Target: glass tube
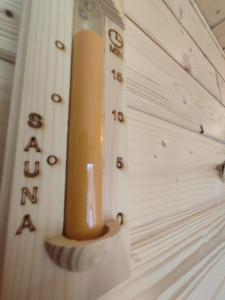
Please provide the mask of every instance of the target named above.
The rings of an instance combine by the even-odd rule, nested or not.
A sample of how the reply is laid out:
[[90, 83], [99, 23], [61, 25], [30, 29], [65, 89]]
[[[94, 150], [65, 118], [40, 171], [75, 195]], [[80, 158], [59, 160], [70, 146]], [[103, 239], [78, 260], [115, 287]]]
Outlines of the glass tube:
[[75, 23], [73, 37], [72, 58], [69, 124], [68, 143], [67, 170], [66, 198], [65, 215], [64, 234], [68, 239], [87, 240], [97, 238], [102, 234], [104, 224], [103, 215], [103, 130], [104, 98], [104, 41], [103, 37], [104, 31], [104, 16], [100, 6], [97, 0], [80, 0], [76, 2], [75, 15]]

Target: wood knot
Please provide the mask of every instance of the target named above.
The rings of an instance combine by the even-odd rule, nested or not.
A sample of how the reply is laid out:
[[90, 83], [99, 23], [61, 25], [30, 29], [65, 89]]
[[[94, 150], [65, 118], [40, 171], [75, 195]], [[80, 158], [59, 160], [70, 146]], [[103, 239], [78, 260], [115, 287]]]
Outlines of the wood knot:
[[225, 181], [225, 171], [224, 173], [225, 167], [225, 162], [224, 162], [221, 164], [216, 166], [216, 169], [218, 173], [218, 175], [222, 181]]
[[204, 134], [204, 130], [203, 125], [200, 125], [200, 134]]
[[7, 9], [5, 11], [5, 15], [10, 18], [13, 18], [14, 15], [13, 12]]

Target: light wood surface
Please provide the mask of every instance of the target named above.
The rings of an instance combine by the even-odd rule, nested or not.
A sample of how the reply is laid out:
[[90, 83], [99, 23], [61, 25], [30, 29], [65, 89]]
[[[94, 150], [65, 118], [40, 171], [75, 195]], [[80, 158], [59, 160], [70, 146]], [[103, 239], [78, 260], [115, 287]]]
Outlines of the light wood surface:
[[182, 127], [184, 127], [199, 133], [202, 124], [204, 131], [204, 135], [212, 137], [221, 141], [225, 141], [225, 108], [209, 93], [191, 77], [178, 65], [145, 34], [136, 27], [131, 21], [127, 20], [126, 39], [128, 45], [126, 55], [127, 66], [126, 69], [127, 76], [128, 104], [133, 108], [137, 109], [173, 123]]
[[[11, 190], [12, 178], [12, 174], [14, 165], [15, 157], [15, 149], [17, 134], [19, 115], [21, 100], [21, 94], [23, 79], [22, 75], [25, 67], [24, 63], [26, 55], [26, 50], [28, 31], [28, 27], [30, 16], [30, 1], [24, 0], [26, 4], [23, 12], [23, 16], [20, 28], [20, 42], [18, 46], [18, 59], [14, 73], [14, 79], [16, 76], [17, 80], [13, 80], [13, 84], [11, 96], [11, 101], [9, 118], [7, 130], [6, 146], [5, 147], [6, 149], [4, 157], [2, 177], [0, 193], [0, 243], [4, 246], [6, 236], [8, 216], [10, 203], [9, 199]], [[5, 247], [0, 247], [0, 265], [3, 265], [4, 257], [4, 253]], [[0, 283], [2, 278], [3, 273], [1, 268], [0, 273]]]
[[[11, 185], [10, 196], [7, 200], [10, 205], [7, 226], [1, 295], [1, 299], [32, 299], [55, 300], [79, 298], [84, 300], [95, 299], [113, 286], [120, 283], [129, 276], [129, 254], [127, 228], [127, 222], [124, 223], [123, 231], [114, 245], [112, 251], [101, 264], [82, 274], [73, 273], [62, 269], [55, 265], [48, 256], [44, 247], [44, 240], [62, 234], [64, 215], [65, 176], [68, 112], [71, 57], [72, 25], [74, 0], [63, 2], [59, 0], [53, 2], [50, 0], [26, 1], [23, 21], [29, 19], [25, 27], [29, 32], [23, 32], [22, 39], [27, 36], [27, 42], [23, 40], [23, 50], [21, 58], [25, 55], [24, 68], [20, 64], [16, 66], [15, 87], [21, 86], [21, 93], [13, 95], [13, 104], [19, 96], [21, 100], [20, 107], [17, 111], [19, 118], [15, 132], [14, 143], [9, 139], [15, 151], [15, 161], [12, 176], [8, 181]], [[125, 104], [121, 100], [123, 84], [113, 79], [112, 69], [122, 72], [123, 61], [109, 51], [109, 41], [108, 30], [113, 28], [122, 34], [121, 29], [108, 19], [106, 25], [106, 35], [105, 94], [106, 100], [105, 124], [107, 149], [105, 153], [104, 187], [105, 211], [105, 220], [115, 219], [119, 211], [127, 216], [127, 189], [126, 185], [127, 171], [127, 159], [125, 143], [126, 129], [126, 120], [123, 124], [114, 120], [112, 112], [115, 109], [123, 112], [126, 119]], [[33, 203], [27, 197], [25, 205], [21, 205], [21, 190], [25, 186], [32, 191], [32, 187], [38, 187], [38, 200]], [[30, 178], [24, 176], [24, 161], [30, 161], [32, 166], [36, 160], [40, 166], [38, 177]], [[27, 152], [24, 148], [32, 136], [35, 136], [42, 151], [37, 153], [33, 148]], [[28, 127], [28, 118], [30, 113], [35, 113], [34, 124], [38, 124], [37, 120], [41, 120], [41, 128]], [[58, 163], [54, 166], [48, 165], [46, 161], [49, 155], [55, 155], [58, 159]], [[52, 102], [51, 95], [57, 93], [63, 98], [61, 103]], [[116, 166], [118, 157], [122, 158], [124, 168], [119, 170]], [[57, 48], [55, 44], [56, 39], [64, 44], [63, 50]], [[11, 167], [7, 157], [6, 166]], [[7, 214], [7, 206], [5, 202], [5, 211]], [[4, 173], [8, 176], [7, 167]], [[4, 196], [8, 195], [5, 189]]]
[[215, 35], [220, 43], [223, 49], [225, 50], [225, 13], [224, 16], [224, 20], [219, 23], [218, 25], [213, 28], [213, 31]]
[[217, 73], [218, 86], [219, 86], [221, 96], [221, 100], [224, 105], [225, 105], [225, 82], [223, 78]]
[[183, 67], [186, 72], [190, 74], [215, 96], [218, 100], [220, 98], [216, 79], [215, 70], [191, 38], [162, 1], [154, 0], [150, 1], [146, 0], [142, 0], [141, 5], [135, 0], [124, 0], [126, 15], [134, 21], [139, 26], [156, 42]]
[[6, 138], [8, 120], [10, 104], [12, 85], [13, 83], [14, 65], [3, 60], [0, 60], [0, 182], [1, 184], [2, 167], [3, 169], [4, 154]]
[[224, 1], [222, 0], [196, 0], [197, 3], [200, 9], [207, 21], [219, 43], [223, 50], [225, 50], [225, 8]]
[[169, 8], [177, 19], [183, 25], [185, 30], [191, 37], [196, 44], [200, 49], [204, 56], [205, 55], [208, 60], [215, 68], [220, 75], [225, 79], [225, 56], [223, 52], [219, 43], [215, 37], [207, 22], [198, 7], [194, 0], [162, 0], [167, 4]]
[[224, 1], [222, 0], [196, 0], [196, 2], [198, 5], [200, 9], [206, 18], [210, 26], [213, 27], [215, 26], [224, 19], [225, 15], [225, 8]]
[[22, 0], [0, 0], [0, 57], [9, 61], [14, 62], [16, 54], [18, 37], [19, 27], [21, 16], [22, 4]]
[[[100, 299], [113, 299], [193, 299], [192, 295], [200, 295], [198, 299], [215, 299], [212, 295], [222, 293], [223, 287], [216, 284], [224, 280], [224, 262], [222, 258], [224, 254], [224, 215], [225, 209], [224, 196], [225, 188], [224, 184], [220, 179], [215, 168], [217, 164], [223, 161], [225, 153], [225, 146], [204, 137], [199, 137], [192, 133], [140, 112], [129, 109], [129, 162], [130, 178], [129, 182], [130, 210], [129, 218], [130, 222], [131, 255], [132, 259], [132, 274], [130, 280]], [[222, 296], [217, 298], [223, 300]], [[207, 286], [211, 282], [215, 283]]]
[[[164, 85], [158, 84], [163, 71], [158, 78], [158, 69], [154, 69], [154, 65], [165, 65], [159, 48], [146, 38], [144, 34], [130, 21], [126, 20], [126, 88], [125, 97], [129, 104], [128, 117], [129, 195], [129, 219], [131, 254], [131, 276], [127, 281], [99, 299], [104, 300], [125, 299], [123, 300], [186, 299], [223, 300], [225, 292], [224, 280], [224, 245], [224, 217], [225, 207], [224, 198], [225, 186], [216, 169], [217, 164], [223, 163], [225, 156], [225, 145], [188, 130], [185, 116], [181, 122], [183, 128], [167, 123], [163, 117], [159, 118], [158, 113], [161, 109], [164, 95], [162, 87], [167, 85], [172, 77], [171, 87], [175, 81], [175, 76], [169, 71], [164, 80]], [[150, 83], [159, 89], [155, 91], [156, 97], [149, 90]], [[200, 92], [191, 88], [192, 92], [190, 99], [198, 96]], [[158, 49], [158, 61], [154, 57], [153, 48]], [[180, 75], [183, 87], [187, 82], [186, 77]], [[198, 115], [197, 109], [193, 109], [191, 116]], [[163, 70], [172, 70], [167, 65]], [[178, 112], [178, 103], [173, 110]], [[202, 109], [202, 115], [209, 115]], [[131, 65], [135, 71], [130, 72]], [[157, 95], [161, 101], [156, 102]], [[155, 106], [149, 103], [154, 101]], [[169, 104], [168, 108], [174, 107]], [[214, 101], [211, 97], [213, 106]]]
[[[106, 256], [108, 256], [110, 252], [113, 254], [114, 248], [119, 240], [118, 236], [120, 233], [120, 224], [116, 221], [112, 221], [112, 222], [105, 224], [102, 235], [96, 239], [81, 241], [68, 239], [62, 235], [48, 239], [45, 242], [46, 250], [50, 258], [60, 267], [73, 272], [82, 272], [87, 271], [92, 268], [100, 262], [104, 261]], [[111, 281], [112, 286], [115, 284]]]
[[[119, 299], [127, 300], [184, 299], [225, 300], [225, 283], [224, 272], [225, 264], [224, 223], [225, 205], [224, 200], [225, 186], [219, 177], [215, 166], [225, 161], [224, 130], [224, 108], [220, 103], [223, 96], [224, 57], [217, 50], [209, 50], [210, 41], [209, 28], [197, 26], [203, 21], [192, 5], [188, 6], [190, 15], [183, 12], [185, 22], [174, 21], [168, 24], [183, 24], [190, 37], [197, 36], [196, 31], [204, 43], [195, 42], [201, 49], [199, 55], [211, 53], [207, 60], [217, 71], [218, 99], [183, 68], [169, 51], [153, 41], [152, 35], [164, 40], [165, 32], [158, 33], [162, 21], [161, 16], [153, 22], [149, 17], [145, 28], [152, 24], [156, 27], [148, 36], [130, 20], [126, 19], [125, 44], [124, 57], [126, 61], [124, 79], [125, 90], [122, 103], [116, 101], [122, 91], [114, 80], [112, 89], [105, 90], [109, 100], [106, 104], [106, 158], [105, 177], [110, 178], [105, 184], [104, 196], [109, 199], [105, 204], [105, 213], [106, 219], [114, 218], [119, 211], [125, 212], [126, 222], [123, 235], [110, 260], [110, 273], [106, 266], [82, 275], [79, 279], [54, 265], [45, 252], [43, 240], [61, 233], [63, 205], [61, 201], [64, 189], [63, 164], [65, 167], [65, 138], [63, 141], [67, 119], [63, 117], [67, 108], [52, 111], [48, 101], [50, 93], [57, 92], [63, 96], [63, 105], [67, 106], [69, 79], [70, 57], [69, 52], [71, 39], [72, 17], [72, 0], [64, 4], [59, 0], [52, 6], [49, 0], [32, 1], [31, 23], [25, 27], [29, 29], [28, 40], [26, 60], [24, 78], [29, 80], [28, 90], [23, 84], [22, 97], [14, 95], [12, 101], [22, 99], [23, 116], [20, 123], [18, 134], [16, 163], [13, 175], [14, 181], [10, 203], [9, 226], [7, 226], [7, 246], [2, 295], [2, 300], [27, 299], [59, 300], [64, 299], [112, 300]], [[27, 200], [29, 206], [21, 207], [17, 196], [19, 192], [18, 186], [29, 181], [22, 177], [24, 159], [27, 154], [21, 154], [24, 146], [33, 129], [26, 129], [27, 113], [37, 109], [47, 121], [43, 130], [37, 136], [44, 150], [42, 162], [41, 177], [34, 182], [41, 183], [40, 201], [38, 208]], [[119, 274], [122, 278], [126, 278], [128, 265], [127, 258], [129, 252], [131, 256], [131, 274], [129, 279], [100, 297], [112, 280], [111, 274], [118, 272], [114, 257], [120, 257], [121, 263]], [[31, 213], [35, 225], [39, 224], [36, 232], [31, 233], [26, 229], [23, 234], [15, 238], [14, 233], [23, 216], [27, 212]], [[45, 165], [45, 158], [50, 149], [59, 151], [60, 164], [55, 167], [54, 171]], [[107, 86], [111, 81], [113, 75], [108, 71], [120, 67], [119, 58], [114, 56], [107, 60], [105, 81]], [[162, 0], [155, 2], [148, 1], [150, 16], [155, 10], [154, 2], [158, 6], [164, 5], [165, 17], [172, 13]], [[125, 115], [124, 125], [114, 121], [111, 114], [114, 109], [123, 111]], [[135, 0], [136, 5], [129, 12], [140, 20], [145, 13], [144, 6], [137, 7], [139, 2]], [[118, 153], [124, 158], [125, 166], [122, 172], [117, 172], [114, 163]], [[65, 42], [65, 52], [55, 52], [54, 43], [56, 38]], [[126, 203], [126, 174], [129, 170], [129, 204]], [[126, 137], [125, 129], [128, 124], [128, 159], [123, 142]], [[17, 90], [21, 79], [21, 69], [17, 66]], [[52, 72], [46, 72], [46, 53], [52, 53], [48, 58], [48, 68]], [[8, 165], [14, 146], [11, 137], [11, 154], [7, 154]], [[40, 59], [35, 64], [33, 58], [38, 52]], [[126, 12], [133, 4], [127, 0]], [[106, 277], [104, 282], [95, 280], [102, 276]], [[107, 29], [114, 25], [108, 20]], [[127, 249], [126, 239], [128, 239], [131, 247]], [[125, 247], [121, 257], [121, 244]], [[202, 124], [205, 134], [200, 134]], [[189, 26], [191, 19], [196, 26]], [[34, 41], [38, 41], [38, 47], [33, 45]], [[140, 14], [136, 14], [136, 8], [140, 9]], [[30, 155], [30, 160], [38, 157]], [[59, 117], [60, 124], [55, 121]]]

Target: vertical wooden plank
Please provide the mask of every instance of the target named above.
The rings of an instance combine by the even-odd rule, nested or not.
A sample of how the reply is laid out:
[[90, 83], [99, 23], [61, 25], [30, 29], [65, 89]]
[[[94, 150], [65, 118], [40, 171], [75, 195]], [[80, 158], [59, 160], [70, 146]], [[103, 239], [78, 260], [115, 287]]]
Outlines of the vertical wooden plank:
[[[25, 8], [23, 12], [23, 19], [20, 30], [20, 42], [18, 48], [18, 59], [15, 70], [13, 86], [12, 93], [9, 118], [7, 131], [7, 135], [3, 168], [0, 195], [0, 241], [2, 245], [5, 245], [5, 241], [7, 226], [9, 203], [10, 192], [15, 155], [15, 148], [17, 137], [17, 132], [19, 119], [19, 115], [21, 100], [21, 93], [23, 81], [22, 75], [25, 69], [26, 45], [28, 30], [29, 26], [30, 10], [30, 1], [25, 1]], [[3, 265], [4, 258], [4, 254], [5, 246], [0, 248], [0, 264]], [[0, 277], [0, 282], [2, 277], [2, 270], [1, 268]]]
[[[24, 63], [25, 67], [17, 66], [15, 89], [21, 89], [21, 105], [12, 113], [19, 115], [17, 138], [16, 145], [11, 146], [15, 149], [15, 165], [11, 182], [12, 186], [8, 226], [7, 231], [5, 265], [3, 272], [3, 282], [2, 295], [3, 299], [24, 298], [30, 299], [35, 294], [35, 299], [43, 296], [47, 300], [50, 292], [43, 280], [42, 274], [44, 266], [44, 258], [48, 260], [44, 247], [44, 239], [50, 234], [61, 233], [63, 222], [64, 192], [65, 182], [65, 166], [67, 131], [67, 117], [69, 97], [71, 47], [73, 7], [73, 1], [68, 1], [64, 4], [60, 1], [55, 2], [53, 6], [52, 1], [27, 1], [25, 5], [24, 27], [30, 31], [22, 36], [23, 50]], [[28, 199], [25, 206], [20, 206], [21, 188], [26, 186], [31, 190], [34, 185], [39, 187], [37, 208]], [[41, 175], [34, 180], [24, 177], [23, 172], [24, 164], [25, 160], [41, 162]], [[15, 234], [25, 214], [30, 214], [33, 224], [38, 227], [35, 233], [25, 229], [22, 235], [16, 236]], [[29, 113], [37, 113], [42, 116], [44, 124], [40, 130], [36, 130], [27, 125]], [[43, 153], [42, 157], [33, 151], [24, 152], [24, 148], [31, 136], [36, 136]], [[59, 159], [58, 165], [54, 167], [47, 166], [46, 160], [49, 154], [56, 155]], [[62, 96], [64, 102], [57, 104], [52, 101], [51, 96], [55, 92]], [[58, 50], [55, 45], [55, 40], [61, 40], [65, 45], [65, 51]], [[45, 276], [53, 275], [50, 260], [50, 265]], [[49, 210], [55, 211], [53, 215], [48, 215]], [[31, 265], [34, 271], [28, 276]], [[12, 291], [11, 286], [14, 281], [15, 285]], [[14, 91], [14, 97], [18, 97]], [[22, 260], [17, 258], [23, 256]], [[31, 287], [35, 287], [35, 292]], [[21, 81], [21, 73], [23, 76]]]
[[[16, 85], [21, 84], [21, 102], [18, 111], [19, 116], [18, 127], [15, 149], [15, 160], [11, 183], [9, 216], [7, 226], [5, 257], [3, 271], [3, 280], [1, 294], [2, 299], [47, 300], [70, 300], [75, 297], [86, 300], [97, 297], [102, 293], [128, 276], [129, 262], [129, 251], [126, 244], [126, 223], [121, 234], [102, 262], [85, 273], [75, 273], [67, 271], [58, 267], [50, 260], [44, 247], [45, 240], [50, 237], [62, 234], [64, 214], [64, 200], [65, 184], [67, 133], [71, 56], [71, 48], [73, 21], [73, 0], [64, 1], [58, 0], [53, 2], [49, 0], [32, 0], [25, 3], [28, 10], [26, 16], [30, 16], [28, 28], [27, 41], [24, 45], [26, 52], [24, 62], [23, 79], [21, 83], [18, 71], [16, 78]], [[112, 55], [107, 46], [106, 65], [106, 96], [108, 100], [106, 108], [106, 118], [109, 122], [106, 132], [109, 143], [112, 147], [106, 155], [108, 169], [106, 166], [106, 185], [111, 183], [112, 187], [108, 185], [105, 190], [106, 212], [106, 219], [115, 219], [118, 212], [126, 213], [126, 179], [127, 175], [126, 154], [124, 146], [126, 121], [123, 125], [114, 121], [112, 111], [114, 109], [123, 111], [124, 105], [120, 103], [120, 96], [122, 89], [117, 81], [113, 79], [112, 67], [121, 72], [119, 59], [111, 60], [108, 54]], [[33, 186], [38, 188], [38, 197], [36, 203], [32, 203], [27, 197], [25, 205], [21, 205], [21, 190], [24, 186], [32, 190]], [[35, 162], [39, 163], [40, 167], [38, 177], [24, 177], [24, 161], [30, 162], [32, 171]], [[17, 235], [19, 226], [28, 214], [36, 230], [31, 231], [26, 227]], [[27, 153], [24, 149], [31, 137], [35, 137], [42, 152], [37, 152], [33, 148]], [[35, 113], [36, 120], [42, 121], [42, 127], [29, 127], [30, 113]], [[49, 155], [55, 155], [58, 159], [58, 163], [54, 166], [49, 166], [46, 161]], [[120, 170], [116, 168], [117, 157], [123, 157], [124, 169]], [[56, 93], [62, 97], [62, 102], [56, 103], [52, 101], [51, 95]], [[56, 39], [64, 44], [64, 49], [58, 49], [55, 44]], [[106, 26], [113, 27], [113, 23], [109, 21]], [[105, 277], [106, 267], [111, 270]]]
[[10, 102], [11, 96], [11, 92], [13, 80], [14, 69], [14, 65], [10, 63], [3, 60], [0, 60], [0, 184], [1, 182], [2, 176], [2, 171], [4, 158], [4, 154], [6, 137], [8, 121]]

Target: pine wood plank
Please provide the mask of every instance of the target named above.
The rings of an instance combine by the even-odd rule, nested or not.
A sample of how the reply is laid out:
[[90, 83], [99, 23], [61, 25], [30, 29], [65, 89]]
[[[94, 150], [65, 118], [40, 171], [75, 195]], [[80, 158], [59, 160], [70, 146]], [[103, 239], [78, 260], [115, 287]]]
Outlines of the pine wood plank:
[[225, 103], [225, 82], [223, 78], [217, 73], [218, 86], [219, 86], [221, 96], [221, 100], [224, 105]]
[[[195, 297], [199, 299], [223, 299], [225, 252], [225, 222], [224, 218], [225, 208], [224, 194], [225, 186], [218, 176], [215, 166], [224, 161], [225, 145], [159, 119], [168, 119], [165, 110], [160, 111], [164, 105], [168, 104], [168, 108], [177, 114], [179, 110], [179, 104], [174, 105], [170, 102], [178, 90], [164, 100], [165, 94], [164, 89], [169, 89], [170, 78], [175, 86], [186, 86], [188, 80], [173, 69], [171, 61], [168, 57], [164, 59], [163, 52], [138, 29], [130, 21], [126, 20], [126, 91], [124, 96], [127, 100], [128, 106], [128, 143], [129, 165], [129, 220], [132, 270], [130, 278], [124, 283], [103, 296], [98, 300], [131, 299], [139, 300], [160, 299], [187, 299]], [[190, 87], [191, 97], [205, 100], [198, 114], [195, 106], [190, 115], [201, 115], [208, 118], [206, 99], [199, 88]], [[176, 74], [182, 83], [176, 84]], [[184, 117], [180, 124], [184, 124], [188, 117]], [[171, 123], [175, 121], [176, 117], [169, 118]], [[163, 76], [167, 69], [169, 74]], [[222, 110], [219, 105], [218, 111]], [[214, 100], [210, 97], [213, 104]]]
[[100, 298], [101, 300], [122, 299], [190, 299], [214, 299], [213, 295], [220, 292], [219, 285], [224, 279], [225, 251], [225, 222], [224, 218], [225, 208], [224, 194], [225, 186], [218, 176], [214, 166], [224, 160], [225, 146], [221, 144], [204, 137], [200, 137], [195, 134], [144, 113], [140, 113], [133, 109], [128, 109], [129, 165], [130, 231], [132, 266], [132, 273], [130, 278], [127, 282]]
[[126, 41], [127, 45], [125, 54], [127, 63], [126, 72], [126, 82], [128, 93], [128, 102], [129, 106], [142, 111], [147, 112], [155, 116], [199, 133], [201, 125], [203, 126], [204, 134], [221, 141], [225, 141], [225, 120], [224, 107], [218, 102], [201, 86], [178, 65], [157, 45], [150, 39], [129, 20], [127, 18], [126, 25]]
[[13, 62], [15, 61], [17, 46], [19, 27], [21, 15], [22, 5], [22, 0], [0, 0], [0, 58]]
[[225, 18], [225, 8], [224, 1], [222, 0], [196, 0], [196, 2], [198, 5], [201, 11], [207, 20], [210, 26], [213, 27], [218, 24], [221, 20]]
[[225, 49], [225, 17], [224, 15], [224, 20], [216, 26], [213, 29], [213, 31], [215, 35], [220, 43], [223, 49]]
[[[12, 90], [11, 103], [9, 118], [7, 131], [6, 146], [5, 144], [6, 152], [5, 150], [3, 169], [3, 174], [1, 183], [0, 196], [0, 242], [3, 246], [5, 244], [6, 230], [7, 226], [9, 203], [10, 191], [12, 180], [12, 174], [14, 165], [15, 155], [15, 148], [17, 137], [18, 124], [20, 107], [21, 101], [21, 92], [23, 81], [23, 77], [20, 75], [24, 73], [25, 63], [27, 39], [29, 26], [30, 10], [29, 0], [23, 0], [26, 4], [23, 13], [23, 20], [20, 27], [20, 42], [18, 46], [18, 59], [15, 70], [14, 74], [14, 78], [18, 78], [13, 81], [13, 86]], [[4, 253], [5, 247], [0, 247], [0, 265], [3, 265], [4, 257]], [[2, 280], [2, 268], [0, 271], [0, 284]]]
[[207, 89], [218, 99], [220, 98], [216, 79], [215, 70], [184, 29], [175, 18], [163, 1], [153, 0], [152, 1], [144, 0], [140, 3], [134, 0], [124, 0], [126, 14], [166, 51], [171, 56], [181, 65], [186, 72], [190, 74]]
[[202, 52], [207, 58], [225, 80], [225, 56], [222, 50], [220, 45], [216, 39], [210, 28], [197, 6], [194, 0], [163, 0], [173, 12], [176, 17], [181, 23], [195, 42], [198, 45]]
[[11, 92], [13, 80], [14, 69], [14, 65], [8, 62], [1, 60], [0, 61], [0, 182], [1, 184], [1, 179], [3, 163], [4, 159], [4, 153], [6, 137], [8, 120], [10, 103], [11, 96]]
[[[121, 231], [109, 252], [101, 262], [87, 272], [79, 273], [74, 273], [61, 269], [54, 264], [48, 256], [44, 247], [45, 239], [62, 234], [63, 228], [67, 134], [71, 57], [71, 49], [74, 0], [70, 0], [65, 2], [46, 0], [31, 1], [27, 0], [25, 4], [26, 8], [23, 19], [27, 19], [26, 26], [22, 26], [23, 32], [22, 38], [28, 37], [23, 44], [23, 50], [20, 54], [24, 64], [16, 67], [15, 85], [20, 93], [13, 95], [13, 104], [17, 98], [21, 99], [20, 107], [17, 111], [19, 119], [15, 129], [16, 139], [13, 144], [15, 159], [11, 175], [9, 216], [7, 224], [6, 244], [1, 295], [2, 299], [31, 299], [56, 300], [77, 298], [82, 299], [95, 299], [106, 290], [128, 275], [129, 265], [129, 251], [126, 245], [126, 221]], [[126, 119], [122, 126], [113, 120], [112, 109], [123, 111], [125, 105], [121, 102], [120, 97], [123, 88], [123, 84], [113, 79], [112, 72], [113, 67], [122, 72], [122, 60], [110, 52], [107, 43], [106, 66], [106, 84], [105, 89], [108, 102], [105, 116], [107, 120], [106, 132], [110, 148], [105, 156], [107, 160], [107, 169], [110, 175], [105, 186], [106, 200], [106, 219], [115, 219], [118, 212], [126, 213], [126, 185], [127, 169], [126, 150], [124, 146]], [[21, 205], [20, 200], [21, 190], [23, 186], [30, 188], [36, 185], [39, 189], [37, 203], [33, 204], [27, 199], [26, 205]], [[27, 160], [32, 162], [37, 160], [41, 163], [40, 175], [35, 178], [28, 178], [24, 176], [24, 163]], [[37, 230], [30, 232], [27, 228], [20, 236], [15, 234], [24, 217], [29, 214]], [[40, 114], [43, 119], [43, 127], [36, 129], [27, 126], [28, 116], [32, 112]], [[34, 151], [25, 152], [24, 148], [31, 136], [35, 136], [42, 150], [39, 154]], [[58, 164], [52, 167], [47, 164], [46, 160], [49, 154], [57, 155]], [[51, 99], [52, 93], [58, 93], [63, 99], [61, 103], [54, 103]], [[122, 156], [124, 164], [123, 170], [116, 169], [116, 158]], [[65, 46], [63, 50], [56, 49], [55, 40], [61, 40]], [[120, 28], [110, 21], [107, 26], [112, 27], [119, 32]], [[106, 268], [111, 270], [106, 276]], [[114, 55], [112, 59], [108, 59], [110, 55]], [[108, 30], [106, 34], [109, 41]], [[6, 167], [10, 165], [8, 160]]]

